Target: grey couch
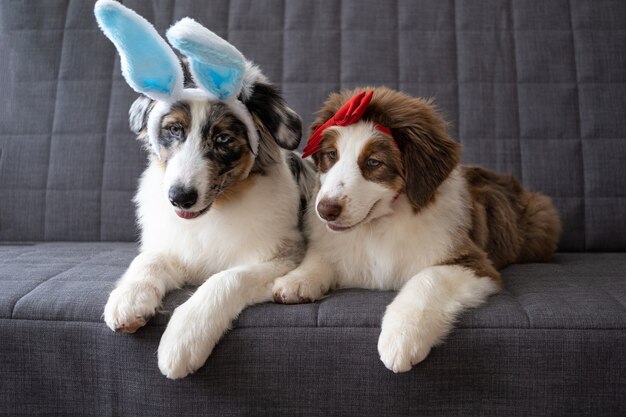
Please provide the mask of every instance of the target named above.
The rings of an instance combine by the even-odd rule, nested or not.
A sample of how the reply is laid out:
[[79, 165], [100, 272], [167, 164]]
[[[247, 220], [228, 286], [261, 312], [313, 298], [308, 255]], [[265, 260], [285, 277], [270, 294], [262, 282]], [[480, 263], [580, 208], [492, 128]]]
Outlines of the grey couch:
[[482, 307], [466, 312], [447, 341], [408, 374], [391, 374], [378, 359], [376, 345], [382, 312], [394, 293], [357, 290], [337, 291], [319, 303], [292, 306], [265, 304], [246, 309], [201, 370], [182, 381], [169, 381], [158, 372], [155, 353], [170, 311], [188, 297], [191, 288], [170, 294], [163, 311], [135, 335], [114, 335], [100, 319], [109, 292], [137, 251], [132, 198], [145, 157], [128, 129], [127, 111], [135, 95], [122, 79], [115, 50], [95, 26], [91, 1], [0, 2], [0, 415], [150, 416], [241, 415], [294, 416], [298, 415], [589, 416], [626, 415], [626, 216], [626, 2], [587, 0], [419, 0], [319, 0], [125, 1], [163, 30], [176, 20], [189, 14], [228, 39], [280, 86], [291, 106], [308, 122], [329, 91], [360, 85], [384, 85], [416, 95], [434, 97], [464, 149], [464, 160], [517, 175], [527, 187], [552, 195], [565, 224], [559, 252], [551, 263], [515, 265], [503, 270], [505, 290]]

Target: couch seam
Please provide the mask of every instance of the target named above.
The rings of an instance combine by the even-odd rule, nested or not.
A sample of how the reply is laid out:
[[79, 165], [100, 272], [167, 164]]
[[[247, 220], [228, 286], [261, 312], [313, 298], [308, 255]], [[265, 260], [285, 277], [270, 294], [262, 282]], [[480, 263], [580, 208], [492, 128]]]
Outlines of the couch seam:
[[282, 33], [281, 42], [281, 76], [280, 78], [281, 82], [280, 87], [281, 93], [284, 92], [285, 78], [285, 56], [286, 50], [285, 46], [287, 33], [287, 13], [286, 9], [288, 4], [286, 4], [287, 0], [282, 0], [282, 30], [281, 35]]
[[338, 81], [339, 89], [342, 90], [343, 88], [343, 72], [344, 63], [342, 58], [343, 54], [343, 33], [345, 25], [344, 26], [343, 8], [344, 10], [343, 3], [344, 0], [339, 0], [338, 5], [339, 3], [339, 41], [337, 51], [338, 51], [339, 73], [339, 77]]
[[65, 40], [68, 12], [69, 14], [69, 0], [66, 3], [63, 25], [63, 32], [61, 36], [61, 47], [57, 72], [55, 92], [55, 101], [51, 127], [50, 130], [50, 138], [48, 152], [48, 161], [46, 179], [46, 184], [44, 201], [43, 222], [43, 227], [42, 240], [47, 242], [46, 231], [47, 230], [46, 223], [47, 219], [48, 199], [49, 194], [48, 191], [48, 187], [50, 180], [52, 147], [53, 143], [55, 120], [56, 122], [57, 113], [59, 105], [58, 101], [60, 78], [60, 71], [64, 60]]
[[569, 14], [569, 21], [572, 40], [572, 49], [574, 65], [575, 81], [575, 89], [578, 114], [578, 133], [580, 144], [580, 150], [581, 156], [580, 160], [582, 176], [582, 192], [583, 190], [582, 201], [583, 240], [582, 244], [583, 250], [588, 250], [587, 239], [587, 191], [586, 182], [584, 149], [581, 125], [582, 121], [582, 116], [580, 107], [579, 82], [578, 63], [576, 51], [572, 4], [571, 0], [568, 0]]
[[518, 42], [515, 27], [515, 17], [513, 0], [509, 1], [510, 10], [511, 28], [510, 28], [512, 39], [514, 59], [515, 79], [516, 110], [517, 114], [517, 125], [518, 129], [517, 133], [518, 157], [519, 175], [522, 183], [527, 183], [524, 177], [523, 160], [523, 154], [521, 124], [521, 115], [519, 93], [519, 88], [518, 51]]
[[232, 38], [231, 31], [231, 25], [230, 21], [232, 12], [231, 11], [232, 5], [232, 1], [228, 0], [226, 0], [227, 5], [227, 9], [226, 14], [227, 14], [226, 19], [226, 25], [225, 29], [226, 37], [227, 42], [232, 42], [231, 39]]
[[111, 113], [111, 109], [113, 92], [113, 79], [115, 71], [115, 67], [117, 62], [117, 53], [114, 57], [109, 80], [109, 101], [107, 111], [106, 120], [105, 118], [106, 123], [104, 135], [101, 177], [100, 189], [99, 220], [99, 241], [102, 241], [103, 237], [103, 210], [104, 188], [104, 181], [107, 150], [107, 145], [109, 137], [109, 121]]
[[[546, 327], [514, 327], [508, 326], [506, 327], [454, 327], [452, 332], [459, 331], [507, 330], [534, 331], [614, 331], [624, 332], [626, 326], [622, 327], [606, 327], [584, 328]], [[235, 326], [229, 332], [245, 329], [289, 329], [298, 328], [321, 329], [381, 329], [380, 325], [372, 326], [341, 325], [333, 326], [299, 325], [285, 325], [283, 326]], [[9, 322], [14, 321], [40, 322], [43, 323], [68, 323], [85, 324], [89, 325], [94, 324], [102, 327], [108, 329], [103, 321], [92, 321], [62, 320], [54, 319], [50, 320], [40, 319], [16, 318], [0, 318], [0, 322], [5, 321]], [[168, 324], [149, 324], [141, 329], [164, 329]]]
[[14, 315], [15, 311], [15, 308], [19, 302], [42, 285], [44, 284], [50, 280], [76, 267], [76, 265], [75, 265], [70, 268], [59, 272], [52, 275], [44, 280], [40, 282], [27, 292], [18, 298], [13, 304], [11, 311], [10, 319], [15, 319]]
[[311, 326], [314, 327], [321, 327], [320, 324], [320, 309], [321, 303], [316, 303], [315, 314], [315, 326]]
[[395, 15], [396, 19], [396, 66], [396, 89], [401, 92], [401, 78], [400, 74], [401, 62], [400, 56], [401, 52], [401, 42], [400, 19], [400, 0], [396, 0], [395, 5], [396, 3], [396, 11]]
[[526, 322], [527, 326], [526, 328], [532, 328], [531, 324], [532, 322], [529, 315], [527, 311], [524, 307], [519, 299], [519, 295], [514, 292], [510, 289], [506, 288], [504, 289], [508, 292], [513, 296], [511, 298], [515, 300], [516, 304], [518, 305], [520, 309], [523, 313], [526, 318]]
[[62, 274], [84, 265], [88, 262], [95, 258], [98, 255], [93, 255], [89, 257], [89, 259], [81, 262], [72, 266], [72, 267], [59, 272], [51, 276], [40, 282], [34, 287], [30, 290], [18, 298], [13, 304], [11, 310], [10, 319], [16, 319], [14, 316], [16, 307], [18, 303], [41, 286], [46, 283]]
[[621, 306], [625, 313], [626, 315], [626, 303], [625, 303], [618, 298], [613, 294], [608, 291], [604, 288], [598, 288], [599, 290], [603, 292], [612, 299], [619, 305]]
[[461, 138], [460, 113], [461, 113], [460, 94], [460, 71], [459, 48], [458, 46], [459, 42], [459, 34], [457, 16], [457, 1], [455, 0], [453, 3], [453, 16], [455, 48], [456, 70], [456, 93], [457, 97], [456, 128], [456, 134], [462, 146], [465, 138]]

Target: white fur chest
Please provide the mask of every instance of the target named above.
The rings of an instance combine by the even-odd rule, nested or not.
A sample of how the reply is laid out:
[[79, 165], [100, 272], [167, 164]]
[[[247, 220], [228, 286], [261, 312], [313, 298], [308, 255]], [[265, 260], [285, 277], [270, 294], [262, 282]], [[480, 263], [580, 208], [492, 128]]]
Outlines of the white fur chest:
[[[177, 216], [162, 190], [163, 172], [152, 163], [143, 174], [136, 198], [138, 221], [142, 231], [141, 250], [165, 253], [175, 257], [184, 263], [191, 275], [197, 275], [197, 279], [206, 279], [208, 275], [239, 265], [255, 263], [270, 259], [274, 256], [279, 242], [299, 239], [297, 227], [297, 216], [299, 200], [297, 187], [293, 181], [280, 170], [275, 175], [255, 178], [255, 184], [246, 188], [231, 201], [216, 202], [208, 212], [193, 220], [182, 219]], [[281, 192], [275, 193], [278, 188]]]
[[334, 266], [338, 287], [354, 287], [389, 290], [401, 288], [406, 281], [423, 269], [448, 259], [457, 245], [459, 230], [469, 223], [470, 219], [464, 187], [465, 183], [460, 176], [454, 174], [441, 186], [441, 192], [434, 203], [416, 214], [406, 197], [402, 195], [396, 203], [393, 214], [378, 219], [348, 232], [331, 232], [313, 211], [309, 213], [309, 223], [312, 227], [311, 244]]

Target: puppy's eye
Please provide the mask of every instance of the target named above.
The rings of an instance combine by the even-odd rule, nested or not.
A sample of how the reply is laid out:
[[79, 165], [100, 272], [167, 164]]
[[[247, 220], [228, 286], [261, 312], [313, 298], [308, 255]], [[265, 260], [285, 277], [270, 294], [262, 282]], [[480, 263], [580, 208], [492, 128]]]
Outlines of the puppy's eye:
[[367, 161], [367, 166], [371, 168], [375, 168], [380, 166], [382, 163], [381, 161], [371, 158], [370, 157]]
[[215, 139], [215, 141], [219, 144], [226, 144], [230, 143], [233, 139], [233, 138], [227, 135], [219, 134]]
[[337, 154], [335, 150], [330, 151], [326, 152], [327, 157], [331, 160], [336, 160], [337, 156]]
[[168, 128], [169, 133], [173, 136], [177, 138], [181, 138], [182, 137], [184, 133], [184, 130], [181, 125], [175, 124], [174, 125], [170, 125]]

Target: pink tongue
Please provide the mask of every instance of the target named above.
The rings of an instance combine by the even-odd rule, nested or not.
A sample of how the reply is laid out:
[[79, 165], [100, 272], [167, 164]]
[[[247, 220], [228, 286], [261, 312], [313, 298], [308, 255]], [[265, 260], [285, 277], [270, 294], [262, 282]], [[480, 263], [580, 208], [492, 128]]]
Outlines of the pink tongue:
[[328, 224], [329, 228], [334, 231], [344, 231], [349, 229], [352, 227], [345, 227], [333, 225], [329, 223]]
[[197, 212], [188, 212], [181, 210], [175, 210], [176, 214], [181, 218], [186, 219], [192, 219], [198, 216], [200, 214]]

